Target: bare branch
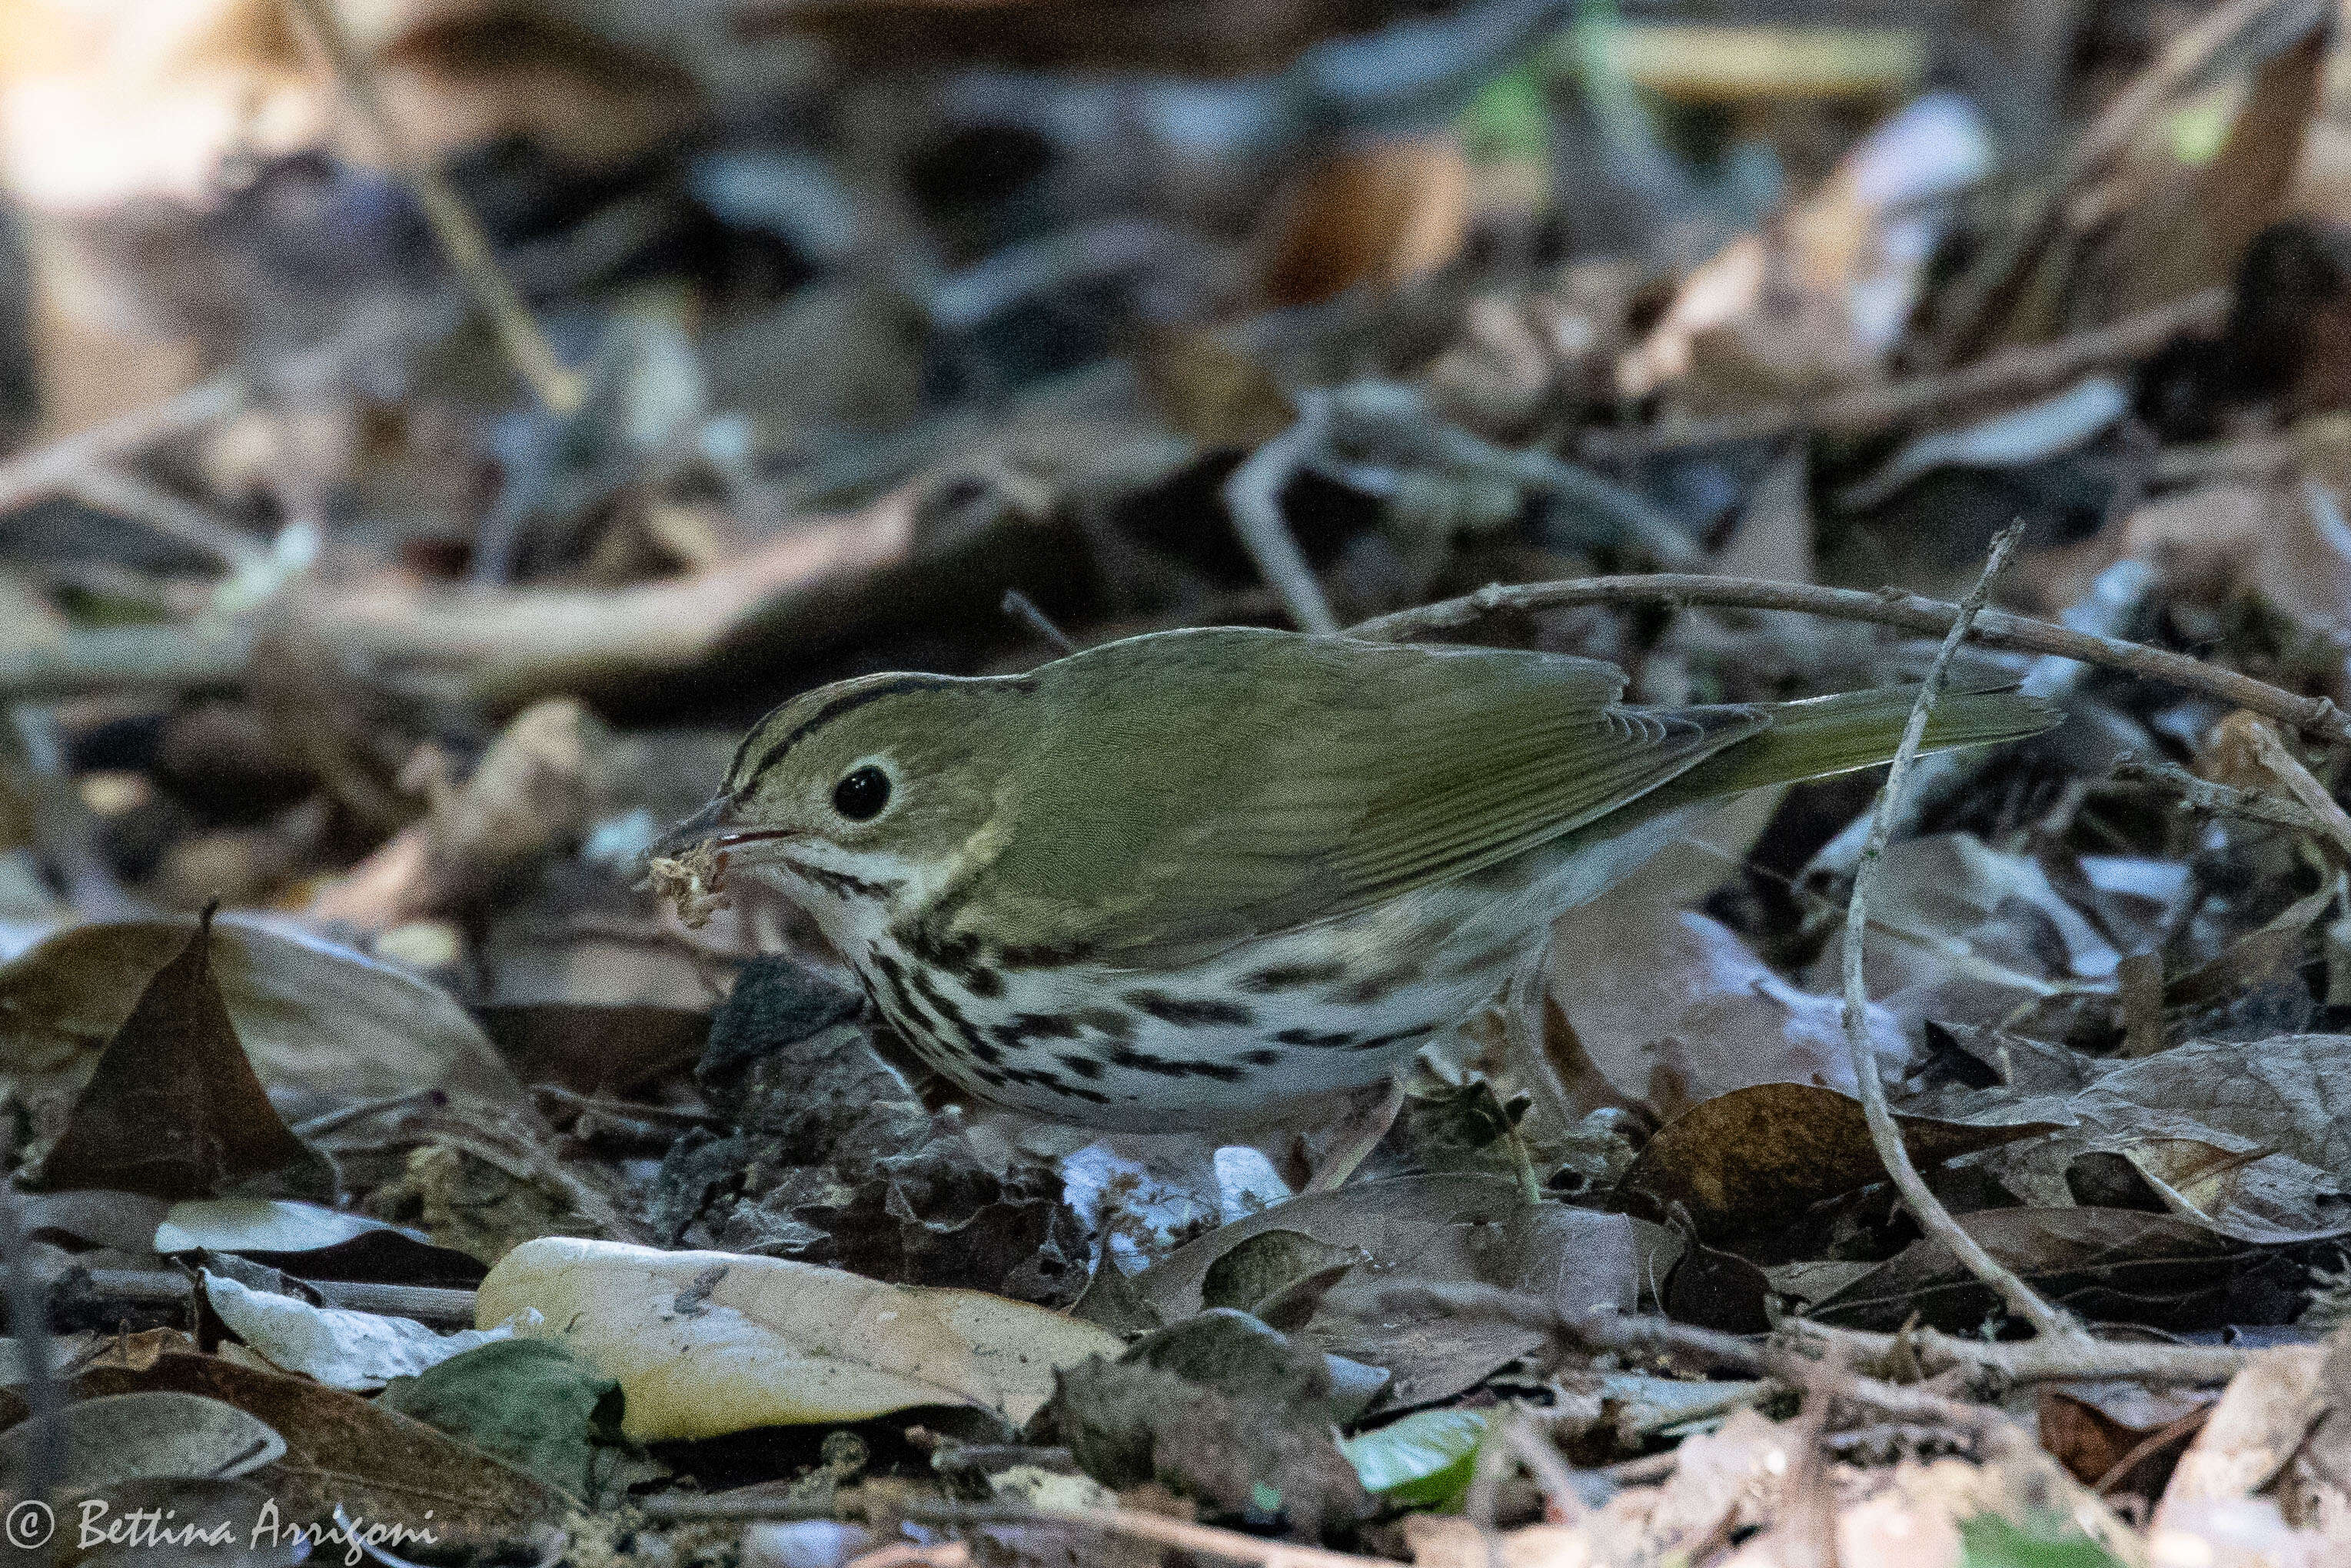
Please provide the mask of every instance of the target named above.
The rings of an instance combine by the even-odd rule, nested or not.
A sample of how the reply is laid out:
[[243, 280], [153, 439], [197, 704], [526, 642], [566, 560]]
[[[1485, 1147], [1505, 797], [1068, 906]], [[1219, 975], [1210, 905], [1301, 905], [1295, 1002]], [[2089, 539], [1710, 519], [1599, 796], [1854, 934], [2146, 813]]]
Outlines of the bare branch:
[[1969, 1234], [1929, 1189], [1910, 1158], [1880, 1080], [1874, 1040], [1869, 1030], [1864, 962], [1869, 892], [1889, 841], [1901, 793], [1917, 757], [1928, 721], [1945, 688], [1950, 663], [1985, 605], [1992, 583], [2011, 556], [2023, 530], [2021, 524], [2006, 528], [1995, 540], [1984, 570], [1960, 606], [1923, 682], [1876, 805], [1851, 891], [1843, 949], [1844, 1026], [1869, 1132], [1881, 1161], [1924, 1233], [1944, 1244], [1965, 1268], [1996, 1291], [2014, 1313], [2032, 1322], [2040, 1333], [2054, 1336], [2078, 1333], [2071, 1319], [2048, 1304]]
[[[1660, 573], [1489, 586], [1462, 597], [1375, 618], [1348, 629], [1347, 636], [1374, 641], [1402, 641], [1465, 625], [1487, 616], [1590, 604], [1624, 605], [1650, 602], [1794, 612], [1879, 624], [1924, 634], [1944, 634], [1958, 616], [1959, 606], [1891, 588], [1873, 592], [1756, 579]], [[1968, 640], [1986, 647], [2074, 659], [2166, 682], [2272, 718], [2330, 742], [2351, 741], [2351, 722], [2329, 699], [2302, 697], [2259, 680], [2183, 655], [2116, 638], [2081, 632], [2044, 621], [1988, 608], [1979, 613]]]

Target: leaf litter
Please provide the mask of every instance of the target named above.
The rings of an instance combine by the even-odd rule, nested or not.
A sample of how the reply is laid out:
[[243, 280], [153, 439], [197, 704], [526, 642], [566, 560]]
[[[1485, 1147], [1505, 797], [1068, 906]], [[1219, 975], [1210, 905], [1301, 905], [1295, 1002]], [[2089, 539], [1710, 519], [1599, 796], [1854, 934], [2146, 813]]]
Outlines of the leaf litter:
[[[2301, 0], [2039, 17], [1677, 21], [1489, 3], [1191, 22], [1149, 6], [1114, 26], [1014, 1], [631, 17], [570, 4], [392, 9], [295, 73], [277, 30], [199, 0], [204, 51], [157, 46], [154, 19], [30, 6], [0, 97], [25, 143], [0, 175], [25, 260], [0, 286], [41, 352], [0, 366], [0, 1057], [14, 1222], [0, 1488], [185, 1515], [431, 1525], [441, 1560], [698, 1563], [1162, 1562], [1622, 1564], [2328, 1563], [2344, 1555], [2351, 846], [2339, 759], [2351, 592], [2351, 141], [2324, 7]], [[1917, 679], [1914, 596], [1953, 597], [2021, 517], [2001, 607], [2130, 645], [1970, 649], [1956, 677], [2061, 703], [2048, 736], [1920, 764], [1870, 882], [1858, 1059], [1836, 960], [1876, 779], [1824, 779], [1748, 797], [1558, 924], [1543, 985], [1432, 1041], [1359, 1175], [1318, 1191], [1336, 1112], [1233, 1140], [1057, 1128], [969, 1103], [894, 1040], [806, 919], [712, 854], [645, 855], [701, 802], [757, 713], [833, 678], [890, 668], [990, 674], [1143, 628], [1361, 622], [1498, 583], [1598, 578], [1562, 601], [1482, 595], [1427, 613], [1442, 635], [1614, 660], [1643, 704], [1765, 701]], [[2026, 1338], [2012, 1299], [1895, 1195], [1859, 1100], [1858, 1060], [1891, 1088], [1899, 1142], [1965, 1238], [2091, 1332]], [[1891, 591], [1822, 614], [1692, 604], [1638, 582], [1650, 570]], [[362, 151], [336, 128], [374, 102], [396, 134]], [[302, 0], [307, 37], [338, 37], [335, 0]]]

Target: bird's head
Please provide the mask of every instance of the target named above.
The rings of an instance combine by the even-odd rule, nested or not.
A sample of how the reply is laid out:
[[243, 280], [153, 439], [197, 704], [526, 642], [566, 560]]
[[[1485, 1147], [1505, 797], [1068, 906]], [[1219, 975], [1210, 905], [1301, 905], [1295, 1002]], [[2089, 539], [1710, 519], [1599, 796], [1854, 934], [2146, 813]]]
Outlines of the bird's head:
[[796, 696], [761, 718], [740, 744], [717, 797], [652, 848], [655, 855], [674, 855], [701, 847], [726, 856], [729, 875], [744, 870], [771, 877], [833, 936], [874, 916], [925, 900], [950, 877], [999, 814], [1006, 760], [1016, 755], [1025, 695], [1018, 681], [879, 674], [841, 683]]

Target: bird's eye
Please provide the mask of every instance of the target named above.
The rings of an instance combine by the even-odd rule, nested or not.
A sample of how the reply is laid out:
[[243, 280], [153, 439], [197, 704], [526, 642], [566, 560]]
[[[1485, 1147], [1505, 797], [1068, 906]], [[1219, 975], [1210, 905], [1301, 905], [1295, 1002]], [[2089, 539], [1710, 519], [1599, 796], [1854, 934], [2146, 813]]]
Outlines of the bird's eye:
[[841, 816], [852, 821], [870, 821], [880, 813], [888, 803], [891, 793], [891, 784], [888, 777], [881, 768], [868, 764], [857, 768], [841, 779], [836, 786], [831, 798], [834, 810]]

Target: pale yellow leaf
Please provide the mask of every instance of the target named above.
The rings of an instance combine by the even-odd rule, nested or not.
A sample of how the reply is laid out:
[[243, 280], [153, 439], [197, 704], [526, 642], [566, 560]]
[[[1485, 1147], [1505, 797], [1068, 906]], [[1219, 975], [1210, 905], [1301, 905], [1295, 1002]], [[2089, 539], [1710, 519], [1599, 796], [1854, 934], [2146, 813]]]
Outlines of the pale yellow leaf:
[[477, 1323], [493, 1324], [534, 1307], [544, 1320], [526, 1333], [559, 1339], [623, 1388], [626, 1433], [639, 1441], [713, 1437], [760, 1426], [851, 1421], [920, 1406], [974, 1405], [1022, 1422], [1050, 1396], [1055, 1368], [1122, 1349], [1116, 1337], [1040, 1307], [972, 1291], [905, 1290], [815, 1264], [712, 1251], [674, 1252], [584, 1239], [542, 1238], [513, 1249], [484, 1281], [477, 1296]]

